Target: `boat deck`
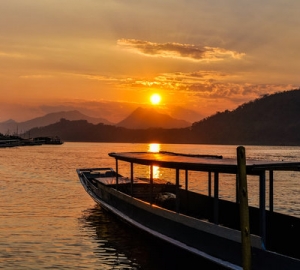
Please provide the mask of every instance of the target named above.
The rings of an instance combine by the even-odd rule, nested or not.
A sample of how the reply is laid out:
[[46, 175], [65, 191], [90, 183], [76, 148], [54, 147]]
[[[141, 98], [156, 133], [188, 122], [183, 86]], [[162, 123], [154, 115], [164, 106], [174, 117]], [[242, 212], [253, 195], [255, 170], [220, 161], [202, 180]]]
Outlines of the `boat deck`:
[[[105, 185], [116, 185], [117, 181], [116, 182], [116, 177], [95, 177], [94, 179], [99, 182]], [[131, 181], [130, 180], [128, 177], [119, 177], [118, 180], [118, 184], [130, 184]], [[134, 183], [138, 183], [135, 181], [134, 179]]]
[[[148, 178], [137, 178], [139, 177], [134, 178], [132, 182], [131, 183], [131, 179], [127, 177], [118, 177], [118, 180], [115, 176], [113, 177], [94, 177], [95, 180], [105, 185], [112, 185], [121, 184], [119, 185], [126, 184], [132, 184], [130, 183], [139, 184], [150, 184], [150, 179]], [[156, 179], [153, 180], [153, 184], [167, 184], [168, 182], [168, 181], [156, 178]]]

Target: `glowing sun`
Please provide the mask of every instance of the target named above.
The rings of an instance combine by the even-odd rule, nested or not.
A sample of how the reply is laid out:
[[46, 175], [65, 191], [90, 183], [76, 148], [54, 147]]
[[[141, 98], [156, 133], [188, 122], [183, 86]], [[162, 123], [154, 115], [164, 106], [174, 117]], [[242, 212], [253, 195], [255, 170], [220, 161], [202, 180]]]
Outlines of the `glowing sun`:
[[152, 96], [151, 94], [150, 100], [153, 105], [155, 105], [159, 104], [161, 100], [161, 96], [158, 94], [153, 94]]

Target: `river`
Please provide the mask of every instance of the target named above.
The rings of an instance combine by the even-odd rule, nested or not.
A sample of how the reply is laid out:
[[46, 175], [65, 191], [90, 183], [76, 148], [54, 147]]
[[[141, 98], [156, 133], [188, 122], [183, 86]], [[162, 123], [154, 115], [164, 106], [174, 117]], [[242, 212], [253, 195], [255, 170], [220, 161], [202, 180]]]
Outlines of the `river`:
[[[158, 241], [124, 224], [108, 213], [102, 211], [85, 192], [78, 179], [75, 168], [92, 167], [115, 167], [115, 160], [109, 157], [106, 153], [125, 151], [148, 151], [154, 145], [144, 144], [98, 143], [71, 143], [67, 142], [62, 145], [49, 145], [0, 148], [0, 269], [144, 269], [148, 270], [171, 269], [189, 269], [189, 265], [197, 265], [197, 269], [214, 269], [209, 262], [202, 261]], [[275, 181], [275, 210], [295, 215], [300, 217], [300, 189], [297, 175], [294, 171], [288, 175], [280, 175], [280, 179]], [[300, 147], [286, 147], [246, 146], [246, 152], [247, 158], [300, 161]], [[211, 154], [222, 155], [228, 157], [236, 157], [236, 146], [212, 145], [198, 145], [162, 144], [158, 146], [160, 150], [184, 153]], [[221, 196], [226, 197], [232, 196], [225, 181]], [[206, 186], [198, 185], [195, 181], [195, 189], [205, 192]], [[257, 204], [257, 198], [250, 198], [250, 204]], [[293, 179], [287, 181], [287, 177]]]

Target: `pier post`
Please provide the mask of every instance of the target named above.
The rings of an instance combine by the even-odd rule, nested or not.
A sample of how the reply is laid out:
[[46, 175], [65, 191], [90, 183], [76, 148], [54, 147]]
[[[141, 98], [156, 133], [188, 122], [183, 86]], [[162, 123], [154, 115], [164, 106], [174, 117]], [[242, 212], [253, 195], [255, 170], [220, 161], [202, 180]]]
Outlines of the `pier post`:
[[247, 186], [247, 182], [246, 161], [245, 148], [240, 145], [237, 149], [237, 163], [238, 167], [237, 170], [237, 174], [239, 186], [239, 200], [240, 218], [241, 238], [242, 242], [243, 270], [251, 270], [251, 248], [249, 218], [248, 195]]

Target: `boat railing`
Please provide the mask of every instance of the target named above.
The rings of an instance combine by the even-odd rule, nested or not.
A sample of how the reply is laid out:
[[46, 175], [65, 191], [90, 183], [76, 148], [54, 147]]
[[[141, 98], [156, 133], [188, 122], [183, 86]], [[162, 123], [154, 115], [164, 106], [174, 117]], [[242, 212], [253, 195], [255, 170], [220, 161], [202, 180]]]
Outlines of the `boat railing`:
[[[154, 193], [153, 186], [154, 182], [153, 175], [153, 166], [173, 169], [176, 171], [175, 176], [175, 192], [176, 197], [175, 206], [175, 212], [182, 213], [193, 210], [195, 208], [183, 209], [181, 204], [187, 195], [194, 198], [200, 203], [205, 197], [205, 206], [209, 205], [211, 210], [208, 217], [213, 224], [224, 224], [224, 215], [230, 213], [231, 220], [226, 220], [230, 226], [235, 226], [236, 229], [240, 229], [240, 215], [239, 211], [240, 199], [240, 191], [243, 192], [238, 176], [237, 160], [232, 159], [214, 158], [210, 159], [200, 155], [185, 155], [177, 155], [171, 152], [160, 152], [155, 154], [145, 153], [131, 153], [127, 155], [123, 153], [111, 153], [110, 156], [114, 157], [116, 162], [116, 168], [117, 174], [119, 169], [119, 161], [130, 162], [130, 173], [131, 185], [133, 185], [134, 173], [134, 164], [137, 164], [149, 166], [150, 176], [149, 176], [151, 204], [155, 202], [153, 198]], [[300, 171], [300, 164], [296, 162], [271, 162], [251, 161], [245, 165], [245, 175], [258, 177], [258, 207], [249, 206], [249, 211], [250, 217], [250, 233], [261, 237], [262, 249], [266, 249], [271, 245], [270, 230], [274, 231], [271, 225], [272, 220], [278, 220], [279, 215], [274, 213], [274, 171]], [[189, 189], [188, 171], [208, 172], [208, 195], [195, 195]], [[219, 190], [220, 174], [226, 174], [235, 175], [235, 201], [229, 202], [220, 198]], [[182, 171], [185, 171], [185, 180], [184, 178], [185, 187], [180, 187], [181, 179], [179, 179]], [[300, 225], [295, 225], [295, 220], [291, 217], [290, 225], [300, 229]], [[199, 166], [196, 162], [190, 160], [192, 158], [198, 159], [202, 162]], [[266, 193], [269, 194], [269, 208], [267, 211], [267, 200]], [[229, 205], [231, 210], [224, 213], [224, 209], [228, 209]], [[267, 188], [267, 182], [269, 182], [269, 186]], [[267, 180], [266, 174], [269, 175]], [[183, 162], [187, 159], [187, 163]]]

